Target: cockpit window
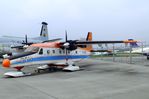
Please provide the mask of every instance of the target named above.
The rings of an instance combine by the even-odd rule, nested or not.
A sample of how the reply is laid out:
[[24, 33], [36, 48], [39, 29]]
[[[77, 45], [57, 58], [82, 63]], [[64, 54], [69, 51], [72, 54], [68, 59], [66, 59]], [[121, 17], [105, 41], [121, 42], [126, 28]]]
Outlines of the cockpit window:
[[26, 52], [38, 52], [39, 48], [40, 47], [33, 47], [32, 46], [28, 47], [25, 51]]
[[39, 54], [41, 54], [42, 56], [43, 52], [43, 49], [41, 48], [39, 52]]

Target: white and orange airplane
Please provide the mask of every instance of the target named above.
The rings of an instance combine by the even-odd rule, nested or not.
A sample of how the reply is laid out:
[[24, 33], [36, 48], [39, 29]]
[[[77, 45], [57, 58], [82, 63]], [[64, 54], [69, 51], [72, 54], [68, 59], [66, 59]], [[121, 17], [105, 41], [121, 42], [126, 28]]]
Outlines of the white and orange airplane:
[[65, 38], [66, 38], [65, 42], [55, 41], [51, 42], [39, 43], [30, 45], [25, 51], [24, 53], [19, 55], [13, 56], [3, 60], [2, 65], [3, 67], [8, 68], [14, 68], [18, 71], [8, 72], [4, 74], [5, 76], [18, 77], [28, 75], [28, 73], [25, 73], [20, 70], [24, 67], [36, 65], [42, 65], [36, 69], [39, 69], [37, 70], [44, 69], [49, 69], [61, 68], [62, 70], [71, 71], [75, 71], [80, 69], [78, 65], [77, 67], [74, 63], [79, 61], [83, 59], [89, 58], [89, 57], [91, 54], [92, 48], [92, 44], [96, 44], [115, 43], [134, 43], [138, 42], [134, 40], [116, 41], [92, 41], [92, 34], [90, 31], [87, 36], [86, 41], [72, 40], [67, 40], [67, 32]]

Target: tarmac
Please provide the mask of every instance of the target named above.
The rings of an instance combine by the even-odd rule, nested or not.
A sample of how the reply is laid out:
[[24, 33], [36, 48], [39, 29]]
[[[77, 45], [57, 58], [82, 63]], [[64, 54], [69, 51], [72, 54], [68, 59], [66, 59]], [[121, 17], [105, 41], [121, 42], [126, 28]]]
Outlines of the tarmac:
[[[78, 64], [82, 69], [82, 70], [74, 72], [66, 72], [62, 71], [52, 72], [47, 72], [30, 76], [23, 77], [17, 78], [5, 78], [3, 77], [3, 73], [10, 70], [1, 68], [0, 66], [0, 98], [3, 99], [149, 99], [149, 67], [141, 65], [132, 64], [120, 63], [106, 61], [98, 59], [89, 59], [87, 60], [83, 60], [83, 62]], [[30, 72], [34, 72], [33, 68], [26, 68], [25, 71]]]

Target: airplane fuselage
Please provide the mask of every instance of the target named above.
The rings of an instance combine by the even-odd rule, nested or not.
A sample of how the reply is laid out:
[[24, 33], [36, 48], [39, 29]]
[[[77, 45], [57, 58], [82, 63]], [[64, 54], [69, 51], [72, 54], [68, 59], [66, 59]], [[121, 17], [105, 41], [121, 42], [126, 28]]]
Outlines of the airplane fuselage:
[[39, 65], [50, 64], [64, 63], [65, 65], [66, 61], [68, 61], [66, 62], [72, 61], [74, 62], [79, 61], [86, 58], [89, 58], [90, 52], [84, 50], [78, 49], [71, 51], [67, 51], [67, 55], [66, 56], [66, 51], [65, 49], [57, 48], [40, 48], [39, 51], [30, 55], [28, 55], [18, 58], [12, 60], [11, 63], [11, 67], [24, 66], [41, 64]]

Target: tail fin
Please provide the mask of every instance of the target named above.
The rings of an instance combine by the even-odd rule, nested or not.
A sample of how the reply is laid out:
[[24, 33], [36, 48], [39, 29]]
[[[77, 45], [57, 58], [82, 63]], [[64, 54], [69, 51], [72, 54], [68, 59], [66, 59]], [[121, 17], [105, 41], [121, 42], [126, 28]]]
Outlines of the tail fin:
[[88, 32], [88, 34], [86, 40], [87, 41], [92, 41], [92, 32]]
[[44, 41], [49, 40], [48, 34], [48, 30], [47, 25], [49, 25], [45, 22], [42, 22], [42, 26], [40, 34], [40, 37], [34, 38], [35, 39], [41, 40]]
[[[92, 32], [88, 32], [88, 34], [86, 40], [87, 41], [92, 41]], [[92, 45], [87, 45], [86, 48], [89, 52], [90, 51], [92, 50]]]
[[[138, 44], [134, 42], [135, 43], [130, 43], [130, 46], [134, 48], [139, 47], [139, 45]], [[129, 39], [127, 40], [132, 40], [133, 42], [133, 39]]]

